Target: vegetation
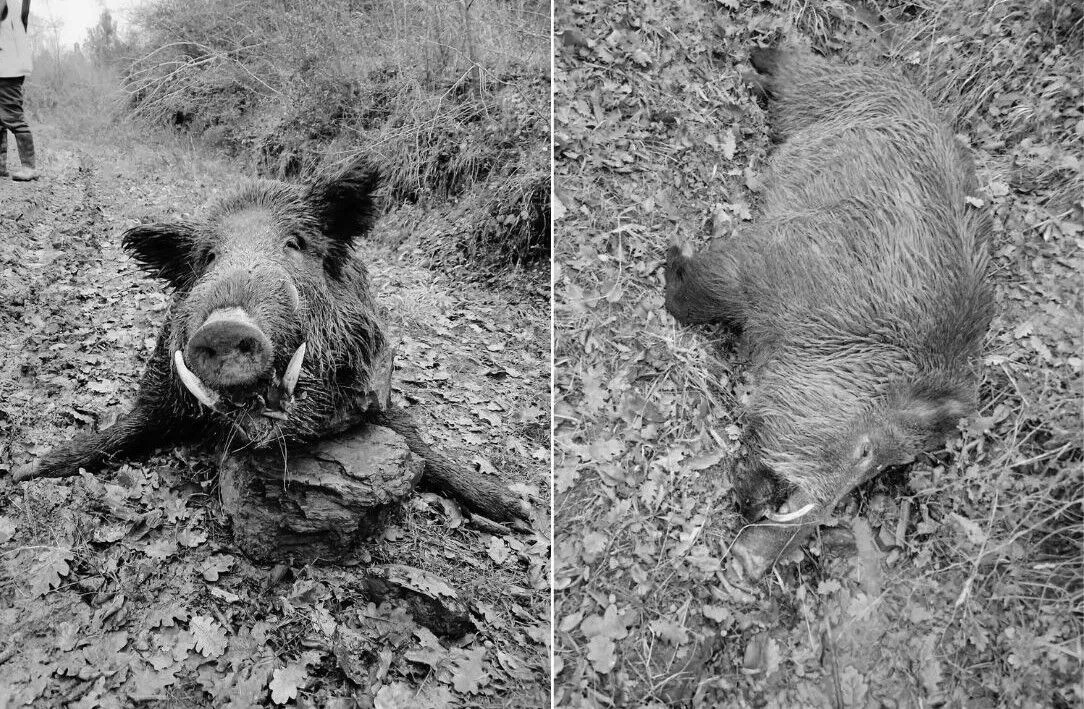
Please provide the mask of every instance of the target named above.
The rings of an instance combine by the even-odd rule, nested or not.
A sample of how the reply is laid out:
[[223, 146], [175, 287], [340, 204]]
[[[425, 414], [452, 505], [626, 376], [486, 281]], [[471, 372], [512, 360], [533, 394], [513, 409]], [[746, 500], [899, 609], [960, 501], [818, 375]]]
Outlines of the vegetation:
[[[549, 261], [549, 197], [548, 6], [536, 0], [488, 0], [393, 3], [384, 7], [356, 0], [255, 2], [161, 1], [150, 3], [137, 20], [139, 44], [123, 75], [130, 114], [187, 131], [252, 162], [264, 174], [282, 178], [308, 172], [324, 161], [340, 161], [360, 152], [371, 156], [385, 173], [388, 210], [414, 206], [411, 219], [426, 222], [413, 236], [425, 257], [443, 264], [467, 262], [488, 271]], [[455, 220], [467, 204], [468, 220]], [[436, 210], [445, 220], [434, 220], [429, 212]]]
[[[556, 358], [556, 681], [559, 706], [1052, 706], [1079, 706], [1084, 598], [1080, 499], [1084, 498], [1084, 446], [1080, 405], [1084, 343], [1080, 279], [1084, 210], [1079, 144], [1084, 132], [1080, 67], [1084, 62], [1084, 15], [1079, 7], [1049, 0], [878, 1], [649, 3], [557, 2], [555, 269]], [[864, 486], [837, 511], [839, 526], [824, 529], [802, 558], [750, 592], [725, 582], [728, 549], [740, 529], [727, 466], [740, 454], [741, 361], [724, 332], [678, 328], [662, 309], [661, 255], [670, 242], [724, 239], [756, 215], [757, 179], [769, 150], [764, 113], [742, 79], [750, 49], [789, 37], [846, 61], [893, 65], [937, 101], [974, 153], [996, 229], [993, 247], [998, 314], [985, 345], [982, 409], [944, 450]]]

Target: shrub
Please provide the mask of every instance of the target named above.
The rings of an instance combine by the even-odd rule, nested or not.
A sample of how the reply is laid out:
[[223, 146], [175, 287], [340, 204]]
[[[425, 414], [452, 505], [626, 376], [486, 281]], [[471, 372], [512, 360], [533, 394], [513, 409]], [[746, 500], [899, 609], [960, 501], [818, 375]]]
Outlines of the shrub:
[[451, 1], [395, 3], [385, 6], [348, 0], [268, 3], [156, 0], [137, 18], [144, 53], [127, 67], [124, 80], [132, 114], [199, 135], [252, 162], [263, 174], [280, 178], [306, 174], [324, 162], [365, 152], [384, 172], [388, 210], [408, 203], [458, 213], [467, 203], [476, 206], [472, 228], [455, 236], [452, 249], [446, 237], [420, 247], [434, 258], [468, 260], [488, 270], [549, 258], [548, 200], [548, 12], [544, 3], [475, 0], [466, 14], [463, 3]]

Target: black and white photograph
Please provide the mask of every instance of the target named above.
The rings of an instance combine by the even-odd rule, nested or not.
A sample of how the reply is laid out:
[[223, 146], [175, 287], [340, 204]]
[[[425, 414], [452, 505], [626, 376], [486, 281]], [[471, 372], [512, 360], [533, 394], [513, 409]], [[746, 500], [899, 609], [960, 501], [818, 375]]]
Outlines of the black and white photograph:
[[548, 707], [550, 703], [550, 11], [547, 2], [484, 0], [379, 3], [364, 1], [0, 0], [0, 288], [0, 707]]
[[607, 2], [559, 0], [555, 3], [554, 238], [555, 366], [554, 707], [1081, 707], [1082, 545], [1081, 284], [1084, 13], [1078, 4], [1043, 1]]
[[289, 707], [344, 709], [1084, 708], [1084, 5], [1053, 0], [0, 0], [0, 708]]

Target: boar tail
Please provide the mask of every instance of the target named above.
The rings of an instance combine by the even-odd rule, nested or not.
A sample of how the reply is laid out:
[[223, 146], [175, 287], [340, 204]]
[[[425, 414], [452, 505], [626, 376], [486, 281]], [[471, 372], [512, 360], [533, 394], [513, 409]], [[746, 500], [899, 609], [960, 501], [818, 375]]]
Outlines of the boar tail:
[[456, 499], [471, 512], [485, 517], [496, 522], [510, 523], [529, 519], [524, 504], [506, 487], [434, 451], [422, 438], [416, 425], [408, 413], [400, 409], [393, 408], [381, 412], [373, 423], [387, 427], [404, 437], [411, 451], [424, 460], [424, 469], [420, 487]]

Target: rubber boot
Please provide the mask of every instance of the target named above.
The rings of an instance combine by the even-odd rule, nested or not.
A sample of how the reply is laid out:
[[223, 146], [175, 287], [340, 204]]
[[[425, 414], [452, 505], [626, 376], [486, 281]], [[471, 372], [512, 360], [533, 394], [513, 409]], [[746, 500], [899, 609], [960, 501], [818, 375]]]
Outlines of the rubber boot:
[[19, 132], [14, 134], [20, 158], [21, 168], [15, 168], [11, 170], [11, 178], [16, 181], [28, 181], [35, 180], [40, 176], [35, 166], [35, 152], [31, 132], [27, 131], [25, 132]]
[[9, 175], [7, 168], [7, 135], [8, 131], [0, 125], [0, 177], [8, 177]]

